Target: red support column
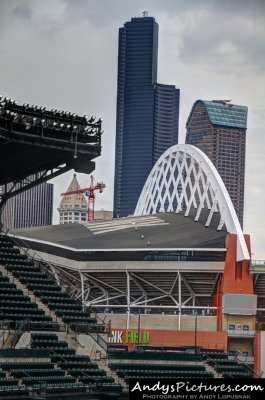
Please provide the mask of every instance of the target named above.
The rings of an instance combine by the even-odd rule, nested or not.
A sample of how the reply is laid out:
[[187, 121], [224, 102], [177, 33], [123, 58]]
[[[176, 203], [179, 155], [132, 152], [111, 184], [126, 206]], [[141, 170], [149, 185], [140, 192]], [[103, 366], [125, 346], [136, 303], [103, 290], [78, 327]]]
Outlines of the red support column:
[[[236, 260], [237, 238], [236, 234], [227, 234], [225, 246], [227, 250], [225, 263], [224, 272], [217, 284], [217, 293], [214, 298], [213, 301], [216, 307], [218, 307], [217, 312], [217, 329], [220, 330], [222, 329], [222, 296], [224, 293], [245, 294], [254, 294], [253, 285], [253, 279], [249, 271], [249, 260], [245, 260], [237, 262]], [[245, 235], [246, 244], [251, 255], [250, 240], [250, 235]], [[255, 324], [255, 317], [252, 324]]]

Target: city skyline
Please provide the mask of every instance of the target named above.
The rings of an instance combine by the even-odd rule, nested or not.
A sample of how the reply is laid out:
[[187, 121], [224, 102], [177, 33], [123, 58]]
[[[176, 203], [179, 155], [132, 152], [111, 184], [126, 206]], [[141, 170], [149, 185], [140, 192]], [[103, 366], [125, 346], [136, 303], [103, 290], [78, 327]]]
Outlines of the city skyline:
[[[107, 189], [97, 200], [97, 207], [108, 209], [112, 206], [113, 194], [116, 88], [118, 29], [124, 22], [146, 10], [155, 17], [160, 27], [158, 81], [176, 85], [181, 88], [180, 120], [180, 142], [184, 142], [186, 133], [185, 126], [193, 102], [199, 98], [207, 100], [227, 98], [236, 104], [245, 104], [249, 109], [246, 161], [245, 222], [244, 231], [251, 234], [254, 258], [265, 258], [264, 247], [264, 222], [260, 217], [265, 196], [263, 151], [265, 138], [263, 134], [264, 104], [264, 66], [263, 47], [265, 32], [264, 25], [264, 2], [230, 1], [166, 1], [144, 1], [126, 2], [115, 0], [107, 1], [35, 1], [23, 0], [10, 2], [3, 0], [0, 5], [0, 49], [2, 56], [0, 84], [2, 93], [21, 102], [26, 102], [69, 110], [74, 112], [102, 116], [104, 128], [102, 157], [96, 160], [96, 169], [93, 174], [97, 180], [105, 180]], [[73, 172], [55, 179], [55, 205], [59, 202], [60, 195]], [[80, 185], [87, 178], [78, 174]]]

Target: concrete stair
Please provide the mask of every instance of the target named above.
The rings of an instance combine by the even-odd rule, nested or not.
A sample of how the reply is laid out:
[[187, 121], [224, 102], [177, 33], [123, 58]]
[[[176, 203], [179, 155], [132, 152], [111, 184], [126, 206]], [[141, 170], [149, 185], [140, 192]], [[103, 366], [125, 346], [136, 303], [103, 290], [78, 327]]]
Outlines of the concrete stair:
[[214, 368], [214, 367], [208, 364], [207, 361], [204, 361], [204, 366], [207, 372], [212, 373], [215, 379], [216, 378], [223, 378], [223, 375], [222, 374], [217, 372]]
[[108, 366], [108, 359], [106, 358], [99, 358], [101, 359], [97, 359], [93, 360], [96, 361], [100, 369], [102, 369], [106, 371], [107, 375], [113, 377], [115, 383], [120, 384], [123, 388], [124, 390], [128, 390], [128, 386], [125, 380], [117, 375], [115, 371], [111, 370]]

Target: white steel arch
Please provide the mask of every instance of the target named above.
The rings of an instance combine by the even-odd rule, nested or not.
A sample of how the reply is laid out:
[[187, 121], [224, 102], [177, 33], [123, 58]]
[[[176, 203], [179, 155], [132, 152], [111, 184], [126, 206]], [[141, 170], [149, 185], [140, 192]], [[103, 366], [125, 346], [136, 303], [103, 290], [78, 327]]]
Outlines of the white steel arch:
[[202, 210], [208, 210], [208, 215], [205, 226], [209, 226], [215, 212], [219, 212], [220, 218], [217, 230], [221, 230], [224, 224], [228, 232], [237, 235], [237, 261], [250, 259], [249, 254], [240, 224], [230, 197], [224, 184], [217, 170], [211, 161], [201, 150], [194, 146], [185, 144], [179, 144], [173, 146], [164, 152], [154, 166], [149, 175], [144, 186], [135, 209], [134, 215], [142, 215], [163, 212], [177, 212], [184, 211], [187, 217], [193, 207], [196, 211], [194, 221], [198, 221]]

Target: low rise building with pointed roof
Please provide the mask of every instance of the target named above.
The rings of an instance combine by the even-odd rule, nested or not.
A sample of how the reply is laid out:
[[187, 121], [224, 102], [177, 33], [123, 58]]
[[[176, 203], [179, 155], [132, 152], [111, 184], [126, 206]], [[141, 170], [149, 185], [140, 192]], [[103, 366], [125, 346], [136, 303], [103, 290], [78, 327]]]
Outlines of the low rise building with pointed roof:
[[[83, 193], [75, 193], [73, 194], [65, 194], [62, 199], [58, 208], [59, 216], [59, 224], [83, 223], [87, 223], [87, 201]], [[75, 173], [71, 182], [68, 188], [66, 193], [81, 189]]]

